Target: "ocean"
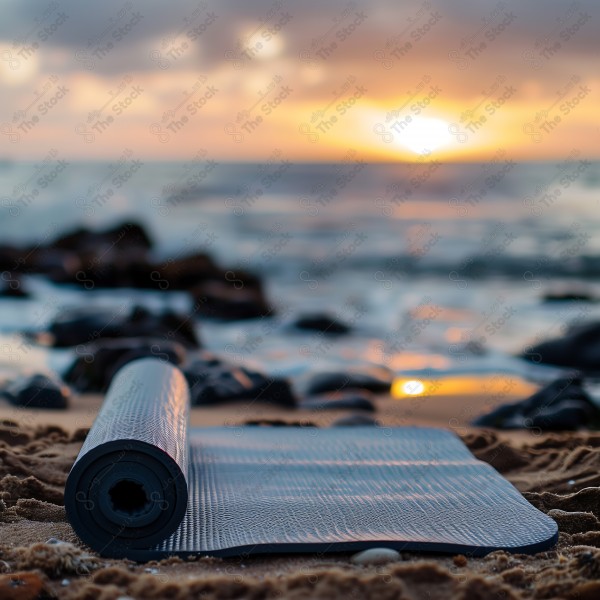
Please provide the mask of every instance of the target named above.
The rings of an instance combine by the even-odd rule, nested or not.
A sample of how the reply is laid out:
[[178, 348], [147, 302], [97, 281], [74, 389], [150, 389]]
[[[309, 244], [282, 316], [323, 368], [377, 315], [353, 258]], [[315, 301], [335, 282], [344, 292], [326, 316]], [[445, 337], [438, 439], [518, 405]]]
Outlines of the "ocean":
[[[599, 318], [600, 305], [592, 301], [546, 302], [545, 294], [576, 290], [600, 299], [600, 163], [580, 159], [575, 151], [561, 163], [517, 163], [498, 152], [493, 161], [480, 164], [441, 164], [428, 158], [417, 164], [366, 164], [351, 150], [342, 164], [293, 163], [277, 152], [261, 164], [233, 164], [212, 160], [203, 152], [187, 163], [147, 163], [125, 151], [119, 160], [108, 163], [78, 163], [50, 154], [38, 163], [0, 163], [0, 244], [28, 244], [45, 241], [77, 225], [100, 227], [130, 218], [145, 224], [156, 242], [156, 257], [181, 256], [204, 249], [227, 268], [253, 270], [265, 280], [268, 296], [279, 311], [276, 318], [231, 323], [201, 322], [198, 327], [204, 346], [245, 364], [255, 364], [269, 372], [300, 379], [310, 371], [383, 364], [400, 374], [431, 377], [450, 374], [509, 373], [528, 379], [544, 379], [552, 371], [515, 358], [535, 342], [561, 333], [570, 322]], [[137, 303], [186, 309], [190, 302], [183, 294], [125, 290], [85, 290], [56, 286], [34, 276], [26, 282], [34, 295], [30, 300], [3, 299], [0, 303], [0, 367], [4, 370], [43, 368], [58, 369], [70, 360], [70, 353], [20, 344], [18, 331], [43, 329], [56, 313], [81, 302], [114, 307]], [[353, 325], [352, 335], [329, 338], [313, 332], [293, 332], [287, 325], [297, 314], [324, 310]]]

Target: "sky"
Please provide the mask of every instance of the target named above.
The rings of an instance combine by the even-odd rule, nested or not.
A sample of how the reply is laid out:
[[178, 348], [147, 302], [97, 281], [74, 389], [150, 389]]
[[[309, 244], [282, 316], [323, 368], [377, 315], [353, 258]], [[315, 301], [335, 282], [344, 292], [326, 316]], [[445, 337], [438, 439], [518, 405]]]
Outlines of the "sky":
[[556, 160], [572, 154], [598, 159], [600, 151], [600, 68], [600, 4], [592, 0], [568, 3], [555, 0], [490, 2], [486, 0], [337, 2], [237, 0], [178, 2], [127, 0], [86, 3], [73, 0], [50, 0], [46, 2], [3, 1], [0, 5], [0, 159], [33, 160], [58, 152], [71, 159], [112, 159], [129, 152], [150, 160], [186, 160], [207, 155], [220, 160], [251, 161], [282, 155], [292, 160], [337, 161], [354, 152], [369, 161], [484, 160], [507, 155], [517, 160]]

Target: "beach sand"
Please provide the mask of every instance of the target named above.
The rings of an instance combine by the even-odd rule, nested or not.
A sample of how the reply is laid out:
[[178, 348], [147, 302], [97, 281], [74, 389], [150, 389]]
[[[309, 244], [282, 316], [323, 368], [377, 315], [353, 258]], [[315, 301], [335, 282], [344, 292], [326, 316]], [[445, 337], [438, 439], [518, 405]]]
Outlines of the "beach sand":
[[[63, 506], [63, 489], [66, 477], [102, 401], [100, 396], [77, 397], [67, 412], [19, 410], [2, 405], [0, 415], [0, 597], [23, 598], [205, 598], [371, 598], [476, 599], [551, 598], [594, 599], [600, 596], [600, 433], [538, 434], [526, 431], [497, 433], [470, 428], [466, 425], [483, 401], [481, 394], [439, 394], [432, 398], [380, 399], [375, 417], [383, 425], [427, 425], [453, 428], [477, 457], [488, 462], [510, 480], [533, 504], [556, 519], [560, 529], [560, 541], [554, 550], [531, 556], [495, 552], [484, 558], [408, 553], [402, 553], [401, 560], [387, 565], [364, 567], [351, 564], [351, 554], [261, 556], [257, 558], [172, 560], [142, 564], [100, 558], [81, 545], [67, 521]], [[192, 425], [239, 425], [251, 420], [273, 420], [325, 426], [348, 412], [292, 411], [248, 403], [214, 408], [193, 408]], [[53, 538], [67, 543], [44, 543]], [[504, 395], [502, 402], [517, 399]]]

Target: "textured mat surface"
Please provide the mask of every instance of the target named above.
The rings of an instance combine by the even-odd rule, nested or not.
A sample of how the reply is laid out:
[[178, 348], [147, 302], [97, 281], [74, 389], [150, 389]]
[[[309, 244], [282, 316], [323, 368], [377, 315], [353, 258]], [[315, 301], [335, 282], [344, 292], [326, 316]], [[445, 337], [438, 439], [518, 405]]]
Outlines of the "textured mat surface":
[[557, 524], [527, 502], [515, 488], [486, 463], [479, 462], [453, 433], [441, 429], [356, 427], [323, 429], [250, 427], [187, 429], [188, 393], [182, 375], [173, 367], [148, 358], [128, 364], [117, 376], [68, 479], [65, 497], [69, 518], [81, 539], [106, 556], [124, 556], [140, 560], [165, 556], [203, 553], [224, 556], [263, 552], [351, 550], [382, 545], [395, 548], [483, 554], [499, 548], [521, 552], [536, 552], [550, 547], [556, 540]]

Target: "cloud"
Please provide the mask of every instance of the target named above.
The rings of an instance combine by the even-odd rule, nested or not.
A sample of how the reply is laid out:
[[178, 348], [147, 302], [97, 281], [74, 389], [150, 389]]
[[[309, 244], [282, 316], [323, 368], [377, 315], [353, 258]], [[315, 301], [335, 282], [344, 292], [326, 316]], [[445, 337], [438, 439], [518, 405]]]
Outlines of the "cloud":
[[[362, 140], [378, 154], [390, 150], [373, 133], [373, 123], [390, 111], [411, 109], [415, 102], [425, 102], [431, 87], [441, 90], [422, 116], [454, 122], [466, 111], [496, 98], [506, 86], [517, 88], [505, 110], [478, 137], [481, 146], [512, 136], [516, 148], [523, 140], [523, 122], [552, 103], [575, 76], [592, 85], [594, 97], [600, 40], [596, 34], [600, 11], [591, 0], [566, 5], [558, 0], [530, 2], [466, 0], [443, 2], [352, 1], [336, 4], [313, 0], [300, 3], [276, 0], [175, 2], [126, 0], [87, 4], [74, 0], [50, 0], [46, 3], [4, 2], [0, 22], [0, 80], [5, 84], [0, 124], [20, 123], [14, 115], [33, 114], [45, 100], [40, 94], [55, 94], [61, 85], [71, 86], [69, 93], [41, 116], [38, 126], [21, 134], [20, 153], [49, 145], [58, 130], [68, 132], [80, 152], [110, 153], [112, 146], [124, 148], [131, 138], [141, 151], [161, 152], [160, 134], [153, 133], [165, 114], [185, 114], [189, 103], [200, 102], [212, 85], [220, 90], [209, 103], [189, 116], [193, 118], [180, 133], [171, 132], [169, 151], [184, 153], [196, 144], [199, 132], [221, 151], [254, 158], [253, 148], [271, 149], [282, 138], [292, 152], [310, 155], [314, 151], [297, 129], [319, 111], [331, 111], [352, 92], [342, 86], [350, 79], [365, 90], [351, 116], [318, 146], [322, 155]], [[127, 77], [145, 91], [106, 134], [97, 134], [95, 143], [85, 147], [76, 126], [106, 105], [110, 111], [113, 95]], [[272, 81], [293, 89], [289, 96], [250, 137], [253, 144], [232, 145], [231, 124], [246, 113], [258, 116], [263, 104], [276, 94]], [[592, 111], [585, 105], [566, 121], [561, 136], [591, 120]], [[559, 147], [558, 135], [544, 148]]]
[[[391, 1], [361, 2], [351, 1], [334, 7], [312, 0], [301, 4], [277, 0], [176, 2], [167, 5], [161, 1], [111, 0], [100, 3], [83, 3], [76, 0], [52, 0], [46, 3], [5, 2], [0, 23], [0, 38], [9, 43], [19, 40], [16, 50], [36, 42], [44, 48], [59, 48], [65, 51], [64, 70], [92, 68], [105, 75], [158, 68], [161, 55], [167, 62], [171, 51], [171, 68], [188, 68], [191, 61], [200, 70], [210, 70], [262, 44], [252, 58], [259, 60], [271, 57], [274, 43], [280, 46], [275, 54], [297, 61], [309, 55], [330, 65], [349, 63], [373, 63], [375, 52], [385, 51], [386, 42], [397, 36], [400, 47], [410, 42], [416, 50], [407, 56], [407, 64], [416, 59], [425, 66], [430, 62], [448, 62], [450, 52], [460, 52], [461, 41], [470, 37], [474, 47], [486, 42], [492, 62], [501, 62], [505, 53], [509, 56], [516, 48], [522, 53], [535, 51], [534, 42], [546, 39], [549, 44], [561, 43], [558, 53], [568, 57], [594, 56], [600, 48], [600, 41], [595, 33], [599, 15], [594, 0], [587, 0], [566, 5], [558, 0], [531, 3], [458, 0], [451, 2], [419, 2], [399, 3]], [[189, 46], [181, 52], [183, 60], [174, 58], [184, 43]]]

